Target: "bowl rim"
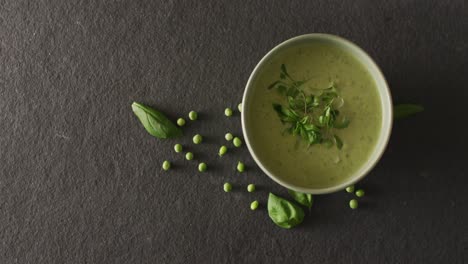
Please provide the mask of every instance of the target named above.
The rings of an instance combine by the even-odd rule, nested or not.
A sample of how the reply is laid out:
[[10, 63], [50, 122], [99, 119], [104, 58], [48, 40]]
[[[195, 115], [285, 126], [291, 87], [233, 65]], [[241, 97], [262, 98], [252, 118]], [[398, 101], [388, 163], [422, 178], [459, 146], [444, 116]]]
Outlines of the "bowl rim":
[[[277, 45], [273, 48], [259, 61], [250, 75], [245, 87], [242, 102], [242, 111], [241, 115], [242, 129], [244, 140], [251, 155], [255, 162], [267, 176], [280, 185], [289, 189], [303, 193], [318, 194], [325, 194], [343, 190], [347, 187], [363, 179], [376, 165], [381, 158], [388, 145], [393, 125], [393, 106], [391, 93], [384, 75], [381, 70], [369, 54], [357, 45], [350, 41], [340, 36], [324, 33], [310, 33], [308, 34], [300, 35], [286, 40]], [[248, 135], [246, 125], [246, 106], [245, 102], [249, 95], [249, 91], [254, 79], [265, 62], [278, 50], [294, 42], [295, 42], [309, 39], [319, 39], [332, 41], [336, 43], [340, 43], [352, 49], [356, 58], [358, 52], [364, 58], [357, 58], [369, 72], [372, 68], [376, 71], [371, 74], [374, 80], [381, 78], [381, 85], [377, 84], [382, 89], [378, 89], [379, 96], [384, 98], [388, 103], [386, 109], [389, 113], [384, 116], [384, 103], [381, 99], [382, 111], [382, 126], [377, 143], [373, 152], [368, 158], [366, 163], [353, 175], [347, 180], [339, 184], [330, 187], [322, 188], [308, 188], [294, 185], [287, 182], [276, 176], [263, 166], [252, 147]], [[369, 63], [362, 63], [365, 59]], [[383, 120], [386, 116], [389, 120]], [[387, 129], [384, 129], [388, 123]]]

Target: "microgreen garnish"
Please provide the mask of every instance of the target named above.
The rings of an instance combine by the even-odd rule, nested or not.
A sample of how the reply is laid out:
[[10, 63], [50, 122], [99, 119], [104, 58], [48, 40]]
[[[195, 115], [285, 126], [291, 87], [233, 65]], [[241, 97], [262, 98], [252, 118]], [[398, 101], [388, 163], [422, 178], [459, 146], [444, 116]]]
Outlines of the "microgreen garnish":
[[285, 96], [287, 101], [286, 105], [274, 103], [273, 108], [277, 113], [282, 123], [288, 125], [286, 131], [293, 135], [297, 135], [310, 145], [323, 143], [327, 146], [331, 146], [335, 145], [340, 150], [343, 146], [343, 142], [335, 133], [337, 129], [342, 129], [348, 127], [350, 120], [344, 116], [341, 117], [338, 109], [343, 105], [344, 101], [340, 96], [335, 84], [332, 83], [329, 87], [313, 94], [308, 94], [304, 91], [303, 86], [308, 80], [296, 81], [287, 71], [286, 67], [283, 63], [280, 68], [280, 79], [268, 86], [268, 89], [276, 89], [280, 94]]

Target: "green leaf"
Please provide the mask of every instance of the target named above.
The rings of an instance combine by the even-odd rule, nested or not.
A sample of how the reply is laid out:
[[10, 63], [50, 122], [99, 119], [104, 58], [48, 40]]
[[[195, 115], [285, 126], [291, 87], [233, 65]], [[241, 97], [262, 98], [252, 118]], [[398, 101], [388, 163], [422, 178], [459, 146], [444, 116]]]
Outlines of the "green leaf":
[[288, 190], [288, 193], [293, 197], [295, 201], [304, 206], [305, 206], [310, 209], [312, 206], [313, 202], [313, 198], [311, 194], [309, 194], [298, 192], [292, 190]]
[[289, 107], [294, 109], [296, 106], [296, 100], [291, 96], [287, 96], [288, 103]]
[[286, 69], [286, 68], [285, 64], [281, 64], [281, 68], [282, 74], [283, 74], [288, 77], [290, 77]]
[[338, 93], [334, 87], [330, 87], [330, 88], [325, 89], [319, 97], [323, 103], [324, 102], [325, 104], [329, 104], [333, 101], [332, 100], [338, 97]]
[[337, 123], [335, 122], [333, 126], [335, 127], [333, 128], [342, 129], [348, 127], [350, 123], [350, 120], [345, 117], [344, 117], [341, 123]]
[[322, 137], [321, 133], [314, 131], [309, 131], [308, 137], [309, 135], [308, 141], [310, 145], [313, 144], [320, 143], [321, 141], [321, 137]]
[[283, 111], [283, 106], [280, 104], [273, 103], [272, 105], [274, 110], [281, 116], [285, 115]]
[[298, 88], [304, 84], [305, 83], [307, 82], [305, 81], [297, 81], [292, 84], [297, 88]]
[[320, 116], [319, 117], [319, 124], [321, 125], [325, 125], [326, 121], [325, 118], [326, 117], [322, 115]]
[[275, 81], [274, 83], [270, 84], [267, 88], [267, 89], [271, 89], [277, 85], [283, 82], [279, 81]]
[[424, 107], [422, 105], [410, 104], [400, 104], [394, 106], [394, 119], [399, 119], [407, 117], [423, 111], [424, 111]]
[[286, 108], [279, 104], [273, 103], [273, 108], [278, 114], [282, 122], [295, 122], [297, 121], [299, 117], [297, 113], [294, 110]]
[[278, 85], [277, 87], [277, 91], [281, 94], [284, 94], [282, 95], [286, 94], [287, 90], [286, 86], [282, 85]]
[[300, 125], [299, 123], [296, 123], [292, 132], [293, 135], [296, 135], [300, 133], [301, 132]]
[[338, 92], [335, 86], [334, 85], [333, 83], [331, 86], [325, 89], [323, 89], [323, 93], [333, 93], [337, 94]]
[[335, 135], [333, 136], [336, 144], [337, 148], [341, 150], [343, 146], [343, 142], [340, 138], [339, 136]]
[[308, 138], [308, 136], [305, 130], [304, 129], [300, 129], [300, 135], [302, 139], [307, 140]]
[[268, 203], [267, 207], [269, 216], [274, 223], [279, 226], [283, 228], [289, 229], [296, 226], [302, 222], [304, 218], [304, 213], [303, 209], [295, 204], [290, 202], [282, 197], [277, 196], [270, 192], [269, 196]]
[[320, 132], [320, 128], [312, 124], [308, 124], [304, 125], [304, 128], [308, 131], [313, 131]]
[[316, 96], [313, 98], [313, 103], [311, 104], [315, 107], [318, 107], [320, 104], [320, 97]]
[[148, 133], [155, 137], [164, 139], [178, 137], [182, 135], [182, 130], [169, 120], [165, 115], [158, 111], [154, 109], [136, 102], [132, 103], [132, 109], [134, 113], [138, 118]]
[[313, 144], [316, 143], [316, 134], [312, 133], [308, 133], [308, 137], [307, 140], [310, 146], [311, 145]]
[[294, 98], [297, 97], [297, 96], [299, 93], [298, 89], [293, 86], [289, 87], [291, 88], [288, 88], [286, 95]]

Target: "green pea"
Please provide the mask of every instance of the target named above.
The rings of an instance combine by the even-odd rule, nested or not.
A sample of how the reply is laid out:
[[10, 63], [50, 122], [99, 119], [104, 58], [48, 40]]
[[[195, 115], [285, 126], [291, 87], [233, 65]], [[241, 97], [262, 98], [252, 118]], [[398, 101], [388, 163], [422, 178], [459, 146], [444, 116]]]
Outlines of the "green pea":
[[227, 147], [223, 145], [223, 146], [220, 147], [218, 155], [221, 156], [223, 156], [227, 151]]
[[241, 112], [242, 112], [242, 103], [239, 103], [238, 106], [238, 111]]
[[250, 206], [251, 211], [252, 210], [256, 210], [258, 208], [259, 204], [260, 203], [256, 200], [252, 202]]
[[168, 170], [170, 169], [171, 165], [171, 163], [169, 161], [165, 160], [162, 165], [163, 170], [167, 171]]
[[227, 117], [228, 117], [232, 116], [233, 112], [231, 108], [226, 108], [224, 112]]
[[362, 197], [366, 194], [365, 193], [363, 189], [360, 189], [356, 191], [355, 194], [357, 197]]
[[181, 144], [175, 144], [174, 148], [175, 152], [179, 153], [180, 152], [181, 152], [183, 148]]
[[184, 126], [186, 122], [185, 119], [181, 118], [178, 118], [177, 121], [177, 125], [182, 126]]
[[199, 162], [198, 169], [200, 172], [204, 172], [207, 170], [207, 166], [206, 163], [202, 163], [204, 162], [200, 163]]
[[185, 156], [186, 160], [192, 160], [194, 156], [192, 152], [187, 152]]
[[197, 120], [198, 116], [197, 112], [193, 111], [190, 111], [189, 114], [189, 119], [193, 121], [196, 120]]
[[225, 134], [225, 138], [227, 141], [231, 141], [233, 139], [233, 135], [231, 133], [227, 133]]
[[240, 138], [236, 137], [233, 139], [233, 143], [235, 147], [240, 147], [242, 144], [242, 140]]
[[230, 183], [226, 182], [226, 184], [225, 182], [223, 188], [225, 192], [230, 192], [232, 189], [232, 185]]
[[358, 207], [358, 201], [355, 199], [353, 199], [349, 201], [349, 205], [351, 209], [357, 209]]
[[245, 167], [244, 163], [243, 163], [239, 161], [237, 165], [237, 170], [242, 173], [243, 171], [244, 173]]
[[353, 193], [355, 189], [354, 185], [350, 185], [352, 186], [348, 186], [346, 189], [346, 192], [351, 193]]
[[198, 144], [200, 144], [201, 143], [203, 139], [201, 135], [200, 134], [196, 134], [193, 138], [193, 143]]
[[248, 192], [254, 192], [256, 188], [254, 184], [249, 184], [247, 187]]

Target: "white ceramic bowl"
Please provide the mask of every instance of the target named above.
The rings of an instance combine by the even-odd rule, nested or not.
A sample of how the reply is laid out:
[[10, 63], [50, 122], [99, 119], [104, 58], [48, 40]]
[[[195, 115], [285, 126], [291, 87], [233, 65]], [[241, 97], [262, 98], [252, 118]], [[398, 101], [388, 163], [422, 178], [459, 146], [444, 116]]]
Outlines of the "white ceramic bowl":
[[[334, 35], [314, 33], [298, 36], [285, 41], [278, 45], [265, 55], [252, 72], [246, 86], [243, 97], [242, 122], [242, 127], [245, 140], [249, 151], [257, 164], [268, 176], [279, 184], [289, 189], [305, 193], [318, 194], [323, 194], [343, 190], [348, 186], [357, 182], [367, 175], [370, 170], [374, 167], [381, 157], [387, 145], [391, 131], [393, 119], [393, 109], [391, 95], [386, 81], [380, 69], [367, 53], [350, 41]], [[323, 188], [308, 188], [290, 183], [283, 177], [279, 177], [265, 168], [256, 155], [256, 150], [252, 145], [250, 141], [250, 133], [247, 121], [251, 96], [251, 92], [254, 88], [253, 81], [262, 68], [279, 50], [293, 49], [297, 43], [311, 42], [315, 41], [325, 41], [338, 46], [351, 54], [361, 62], [367, 69], [375, 81], [380, 97], [382, 109], [382, 122], [381, 131], [377, 143], [373, 152], [368, 159], [357, 172], [346, 181], [331, 187]]]

